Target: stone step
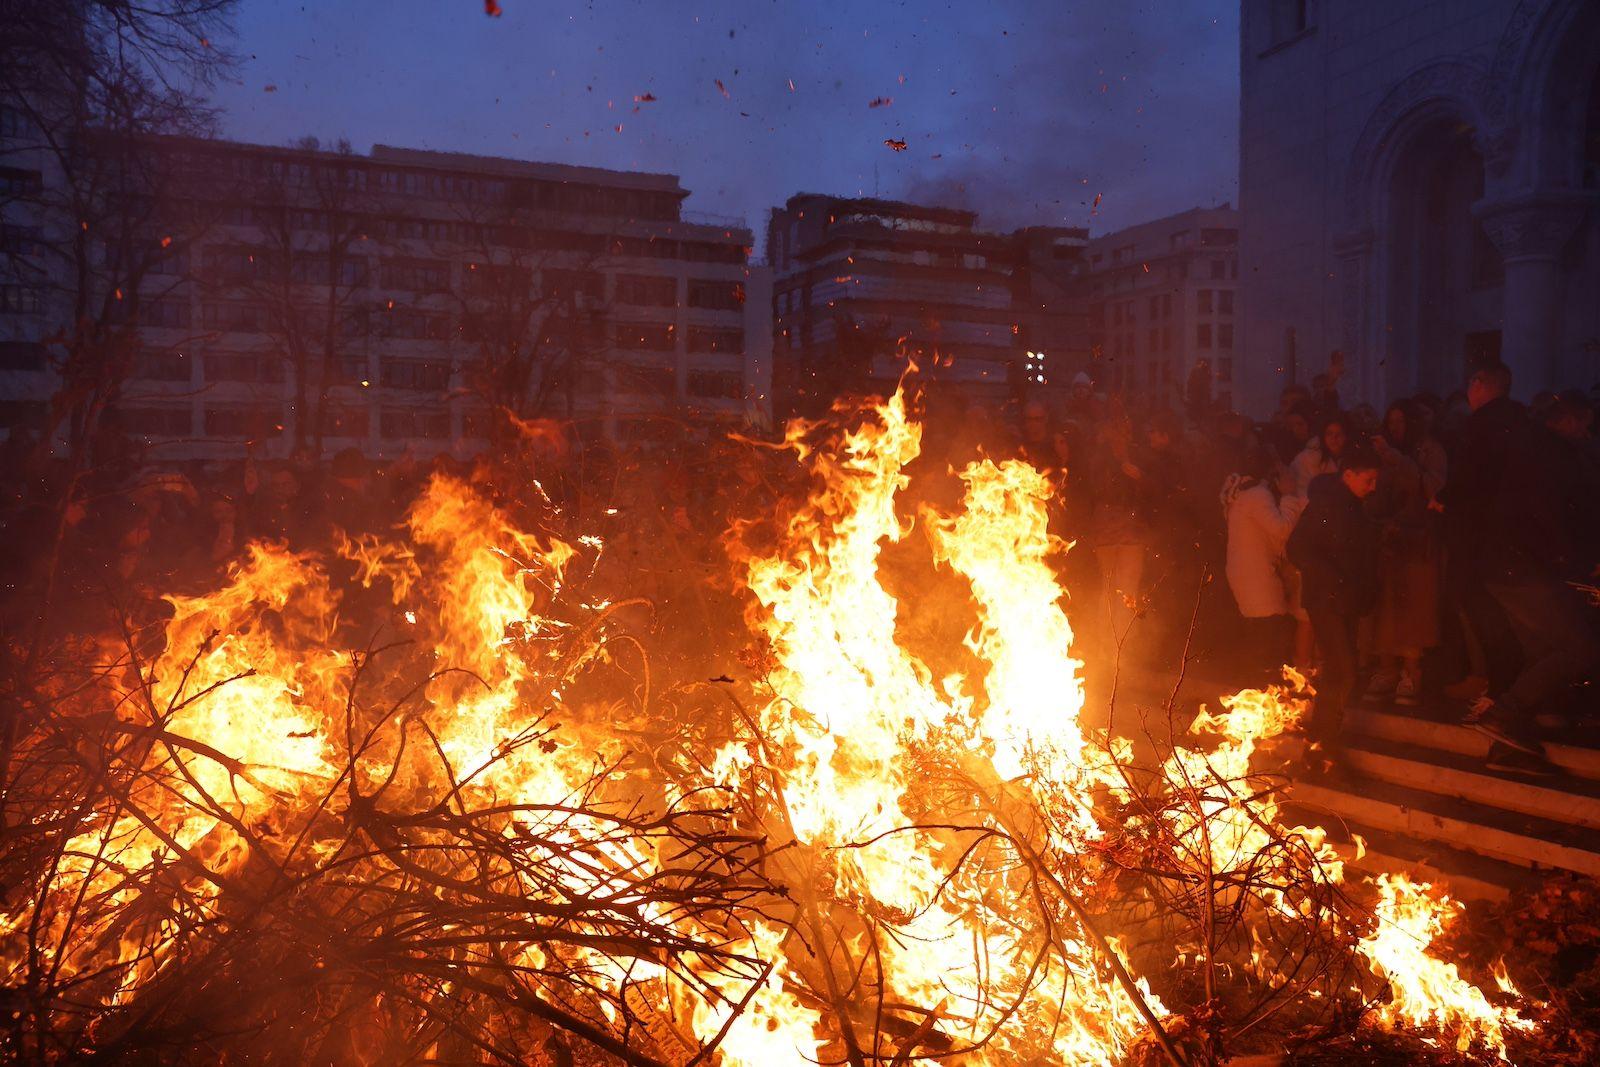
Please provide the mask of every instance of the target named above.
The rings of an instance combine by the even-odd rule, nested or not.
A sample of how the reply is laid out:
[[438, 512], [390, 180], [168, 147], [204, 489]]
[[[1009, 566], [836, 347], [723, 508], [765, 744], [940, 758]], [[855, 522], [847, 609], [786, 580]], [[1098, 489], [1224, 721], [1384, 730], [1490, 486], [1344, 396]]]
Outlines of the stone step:
[[1436, 842], [1464, 851], [1528, 867], [1562, 869], [1600, 878], [1600, 837], [1592, 829], [1509, 811], [1357, 774], [1316, 783], [1297, 782], [1289, 789], [1290, 818], [1342, 831], [1351, 826], [1366, 827], [1422, 841]]
[[[1481, 760], [1487, 755], [1491, 740], [1477, 731], [1454, 723], [1419, 716], [1383, 711], [1351, 709], [1347, 717], [1347, 728], [1354, 732], [1391, 741], [1444, 751]], [[1600, 783], [1600, 749], [1568, 744], [1548, 744], [1544, 747], [1550, 760], [1574, 777]]]
[[1347, 758], [1352, 769], [1366, 777], [1507, 811], [1600, 830], [1600, 783], [1569, 775], [1538, 779], [1488, 770], [1479, 757], [1371, 736], [1356, 735], [1348, 738]]
[[1437, 841], [1428, 841], [1352, 823], [1343, 827], [1353, 836], [1359, 835], [1366, 847], [1360, 851], [1353, 842], [1335, 842], [1334, 846], [1346, 861], [1347, 871], [1373, 876], [1384, 873], [1404, 873], [1413, 879], [1444, 887], [1455, 899], [1497, 901], [1505, 899], [1511, 892], [1535, 884], [1539, 877], [1531, 868], [1457, 849]]

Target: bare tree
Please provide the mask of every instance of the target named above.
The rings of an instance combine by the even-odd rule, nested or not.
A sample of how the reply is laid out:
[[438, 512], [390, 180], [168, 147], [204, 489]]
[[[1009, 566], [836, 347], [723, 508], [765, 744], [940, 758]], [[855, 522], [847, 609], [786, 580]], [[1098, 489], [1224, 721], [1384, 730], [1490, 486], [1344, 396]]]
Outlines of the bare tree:
[[52, 405], [50, 430], [65, 433], [70, 455], [82, 458], [104, 411], [116, 397], [140, 347], [138, 328], [147, 304], [169, 295], [173, 284], [149, 280], [176, 274], [200, 215], [186, 192], [191, 174], [183, 153], [170, 150], [160, 135], [199, 135], [211, 131], [214, 115], [202, 95], [232, 58], [212, 41], [224, 29], [231, 2], [196, 0], [136, 4], [118, 0], [53, 5], [7, 1], [0, 16], [6, 27], [0, 52], [0, 99], [15, 118], [16, 135], [5, 142], [3, 153], [9, 177], [1, 207], [9, 227], [29, 221], [36, 238], [7, 256], [15, 283], [33, 291], [40, 310], [56, 329], [49, 338], [56, 352], [62, 387]]
[[[19, 600], [17, 641], [4, 643], [3, 682], [8, 690], [37, 667], [49, 632], [63, 540], [101, 457], [121, 462], [122, 456], [96, 446], [145, 347], [140, 327], [178, 305], [163, 300], [181, 279], [176, 269], [201, 224], [190, 193], [190, 159], [163, 135], [205, 133], [213, 123], [203, 95], [231, 58], [216, 43], [233, 5], [225, 0], [102, 0], [53, 4], [8, 0], [0, 5], [0, 97], [7, 113], [7, 136], [0, 146], [5, 178], [0, 208], [6, 226], [29, 237], [12, 243], [4, 265], [9, 290], [39, 322], [57, 383], [29, 469], [41, 469], [54, 448], [65, 461], [53, 464], [47, 492], [27, 502], [38, 513], [30, 528], [45, 531], [23, 547], [37, 558]], [[0, 776], [6, 775], [17, 730], [18, 703], [0, 698]], [[164, 325], [182, 328], [185, 315], [176, 312]]]
[[320, 456], [338, 385], [359, 386], [366, 378], [366, 368], [355, 366], [349, 349], [368, 333], [370, 308], [364, 296], [370, 279], [367, 255], [380, 232], [375, 203], [366, 195], [367, 170], [352, 158], [347, 142], [327, 154], [313, 137], [292, 144], [288, 152], [252, 152], [231, 157], [239, 180], [234, 199], [246, 206], [255, 236], [240, 243], [206, 248], [202, 275], [207, 294], [219, 298], [217, 329], [243, 329], [268, 335], [291, 380], [292, 450]]
[[532, 227], [526, 214], [504, 203], [465, 204], [447, 252], [463, 263], [463, 283], [454, 293], [461, 337], [473, 355], [464, 366], [463, 383], [490, 411], [490, 438], [498, 444], [516, 437], [515, 423], [554, 415], [571, 416], [577, 412], [577, 390], [595, 352], [602, 346], [608, 308], [602, 266], [607, 250], [604, 236], [542, 233]]

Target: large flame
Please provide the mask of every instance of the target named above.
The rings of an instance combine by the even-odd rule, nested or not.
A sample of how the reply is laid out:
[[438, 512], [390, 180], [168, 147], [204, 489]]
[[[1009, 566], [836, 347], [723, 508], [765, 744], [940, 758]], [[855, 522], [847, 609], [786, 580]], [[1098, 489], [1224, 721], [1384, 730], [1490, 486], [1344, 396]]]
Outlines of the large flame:
[[952, 875], [957, 843], [917, 826], [906, 804], [919, 802], [918, 768], [955, 753], [971, 756], [990, 802], [1000, 802], [1006, 781], [1027, 774], [1040, 793], [1072, 796], [1084, 749], [1077, 722], [1084, 698], [1058, 585], [1047, 563], [1046, 482], [1026, 464], [979, 462], [962, 473], [968, 488], [962, 515], [933, 521], [937, 553], [971, 582], [980, 618], [970, 646], [989, 663], [982, 700], [966, 693], [959, 677], [935, 686], [931, 669], [900, 643], [896, 602], [879, 577], [881, 548], [903, 537], [908, 526], [895, 511], [896, 495], [908, 482], [902, 469], [919, 453], [920, 433], [899, 393], [844, 441], [842, 455], [816, 457], [821, 484], [808, 506], [796, 513], [777, 552], [748, 561], [748, 586], [760, 605], [753, 622], [768, 640], [778, 664], [768, 678], [773, 697], [760, 714], [766, 743], [781, 753], [781, 795], [794, 833], [802, 844], [829, 852], [842, 889], [870, 912], [886, 915], [895, 932], [879, 940], [878, 965], [897, 997], [926, 1006], [939, 1005], [973, 1039], [998, 1031], [978, 1057], [1004, 1063], [1032, 1047], [1067, 1062], [1112, 1064], [1147, 1025], [1132, 1000], [1090, 942], [1069, 916], [1041, 964], [1037, 932], [994, 906], [1014, 893], [1004, 863]]

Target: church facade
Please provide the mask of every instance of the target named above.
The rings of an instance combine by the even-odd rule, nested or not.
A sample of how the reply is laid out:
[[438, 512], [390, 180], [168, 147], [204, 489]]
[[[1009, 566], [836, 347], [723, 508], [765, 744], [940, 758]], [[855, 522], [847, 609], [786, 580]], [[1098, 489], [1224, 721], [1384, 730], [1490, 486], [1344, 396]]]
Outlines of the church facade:
[[1347, 404], [1459, 388], [1472, 365], [1499, 357], [1514, 369], [1517, 397], [1600, 380], [1600, 0], [1243, 0], [1241, 15], [1241, 310], [1236, 392], [1239, 410], [1260, 414], [1272, 408], [1284, 384], [1308, 382], [1342, 352], [1341, 392]]

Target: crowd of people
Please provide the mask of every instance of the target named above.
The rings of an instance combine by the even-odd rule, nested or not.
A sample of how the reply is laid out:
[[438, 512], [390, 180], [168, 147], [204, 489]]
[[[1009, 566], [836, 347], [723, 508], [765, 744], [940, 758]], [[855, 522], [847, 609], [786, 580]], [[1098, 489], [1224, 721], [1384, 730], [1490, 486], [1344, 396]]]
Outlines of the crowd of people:
[[[1591, 678], [1600, 664], [1600, 613], [1594, 597], [1600, 553], [1600, 444], [1595, 425], [1600, 398], [1577, 390], [1538, 396], [1527, 406], [1513, 400], [1510, 370], [1498, 363], [1475, 370], [1463, 389], [1445, 398], [1425, 393], [1396, 400], [1380, 415], [1366, 405], [1341, 406], [1334, 373], [1283, 391], [1277, 412], [1260, 424], [1233, 413], [1180, 417], [1162, 409], [1135, 416], [1080, 383], [1066, 413], [1029, 403], [1022, 413], [1020, 454], [1055, 473], [1060, 485], [1061, 533], [1091, 551], [1078, 553], [1080, 588], [1099, 588], [1111, 639], [1118, 650], [1171, 661], [1174, 635], [1193, 617], [1215, 660], [1232, 659], [1231, 670], [1261, 676], [1288, 664], [1314, 675], [1317, 695], [1309, 732], [1320, 746], [1308, 769], [1325, 771], [1339, 764], [1346, 709], [1353, 700], [1460, 715], [1492, 739], [1488, 762], [1497, 770], [1533, 775], [1551, 774], [1540, 731], [1567, 731], [1594, 708]], [[1210, 573], [1224, 575], [1231, 602], [1207, 604], [1192, 579]], [[1153, 632], [1128, 640], [1135, 618]]]
[[[1600, 553], [1600, 397], [1575, 391], [1514, 402], [1509, 370], [1498, 364], [1482, 367], [1452, 396], [1415, 395], [1376, 410], [1340, 404], [1336, 372], [1284, 390], [1277, 410], [1265, 422], [1195, 404], [1189, 410], [1131, 409], [1081, 375], [1059, 405], [1033, 399], [1017, 407], [1014, 425], [990, 407], [957, 397], [954, 411], [931, 408], [913, 493], [946, 505], [960, 492], [952, 473], [976, 456], [1025, 458], [1053, 479], [1052, 530], [1074, 546], [1060, 563], [1089, 677], [1208, 663], [1234, 686], [1272, 678], [1287, 663], [1314, 676], [1317, 696], [1309, 733], [1319, 742], [1317, 769], [1338, 761], [1346, 707], [1356, 700], [1459, 714], [1494, 739], [1489, 762], [1505, 772], [1549, 774], [1540, 732], [1570, 727], [1595, 703], [1586, 682], [1600, 665], [1600, 611], [1593, 605]], [[803, 495], [802, 470], [784, 450], [679, 427], [653, 444], [581, 446], [570, 427], [558, 427], [504, 454], [372, 462], [350, 448], [322, 462], [259, 459], [150, 466], [114, 447], [62, 510], [48, 506], [63, 490], [9, 445], [0, 571], [8, 617], [33, 610], [44, 571], [53, 573], [47, 596], [88, 606], [206, 588], [252, 539], [327, 550], [340, 532], [393, 528], [433, 472], [458, 476], [537, 529], [566, 524], [568, 534], [601, 532], [607, 542], [609, 581], [701, 623], [669, 627], [691, 657], [717, 642], [703, 640], [708, 627], [737, 644], [738, 611], [720, 538], [772, 518], [778, 501]]]

